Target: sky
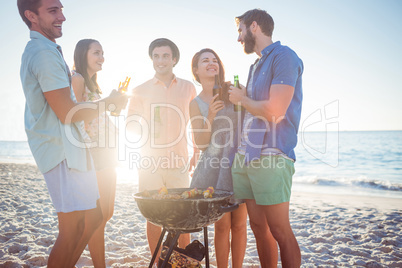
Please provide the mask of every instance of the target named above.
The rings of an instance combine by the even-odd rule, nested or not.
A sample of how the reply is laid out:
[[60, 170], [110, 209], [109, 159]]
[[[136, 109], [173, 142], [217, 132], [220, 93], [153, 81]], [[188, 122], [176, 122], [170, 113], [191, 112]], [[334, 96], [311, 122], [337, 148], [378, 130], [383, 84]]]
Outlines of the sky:
[[[402, 49], [402, 1], [396, 0], [302, 0], [273, 1], [269, 0], [245, 1], [178, 0], [162, 1], [151, 0], [145, 1], [121, 0], [108, 1], [92, 0], [63, 0], [65, 20], [63, 26], [63, 36], [55, 41], [62, 46], [66, 62], [72, 68], [74, 47], [83, 38], [93, 38], [101, 43], [105, 52], [105, 61], [102, 71], [98, 73], [98, 82], [106, 97], [127, 75], [132, 77], [130, 88], [134, 87], [153, 77], [154, 73], [152, 62], [148, 56], [148, 46], [154, 39], [162, 37], [169, 38], [177, 44], [181, 53], [181, 59], [173, 71], [177, 76], [194, 82], [191, 72], [191, 59], [196, 52], [205, 47], [214, 49], [224, 63], [227, 80], [233, 81], [233, 75], [239, 75], [241, 85], [246, 83], [249, 67], [258, 56], [254, 54], [246, 55], [237, 39], [237, 31], [234, 18], [251, 9], [260, 8], [269, 12], [275, 22], [273, 41], [280, 41], [294, 50], [304, 62], [303, 87], [303, 107], [300, 131], [338, 131], [402, 130]], [[0, 7], [0, 87], [0, 140], [25, 140], [24, 119], [25, 100], [19, 76], [20, 62], [24, 48], [29, 39], [29, 30], [20, 18], [15, 0], [1, 0]], [[198, 93], [202, 89], [196, 85]]]

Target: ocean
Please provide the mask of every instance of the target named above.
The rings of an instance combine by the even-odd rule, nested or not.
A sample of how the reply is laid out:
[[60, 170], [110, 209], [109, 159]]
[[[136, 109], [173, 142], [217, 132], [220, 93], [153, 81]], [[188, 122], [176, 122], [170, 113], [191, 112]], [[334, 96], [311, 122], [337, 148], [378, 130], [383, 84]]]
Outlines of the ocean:
[[[297, 159], [295, 165], [296, 172], [293, 181], [293, 189], [297, 191], [347, 195], [379, 196], [402, 199], [402, 131], [352, 131], [350, 132], [308, 132], [300, 133], [298, 145], [295, 150]], [[0, 141], [0, 162], [25, 163], [35, 163], [26, 141]], [[127, 182], [138, 183], [135, 170], [129, 168], [129, 164], [125, 161], [120, 163], [118, 170], [118, 182]]]
[[377, 196], [402, 198], [402, 131], [358, 131], [354, 132], [308, 132], [300, 133], [298, 145], [295, 150], [297, 159], [295, 165], [296, 172], [294, 176], [293, 185], [295, 190], [310, 191], [324, 193]]

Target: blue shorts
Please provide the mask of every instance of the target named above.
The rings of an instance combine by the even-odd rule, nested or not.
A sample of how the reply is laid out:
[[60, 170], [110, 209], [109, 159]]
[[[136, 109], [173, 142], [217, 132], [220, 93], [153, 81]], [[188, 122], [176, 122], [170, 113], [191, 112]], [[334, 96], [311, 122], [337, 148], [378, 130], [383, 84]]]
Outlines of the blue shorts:
[[279, 155], [272, 155], [262, 156], [257, 160], [251, 161], [248, 166], [244, 162], [245, 156], [237, 153], [232, 166], [232, 175], [235, 198], [240, 199], [255, 199], [257, 205], [271, 205], [289, 202], [291, 193], [292, 177], [295, 171], [294, 162]]
[[54, 168], [46, 173], [43, 174], [45, 179], [50, 196], [57, 213], [61, 212], [65, 213], [92, 209], [96, 208], [96, 203], [100, 196], [99, 193], [95, 170], [91, 170], [86, 172], [82, 172], [68, 168], [66, 160], [64, 160]]

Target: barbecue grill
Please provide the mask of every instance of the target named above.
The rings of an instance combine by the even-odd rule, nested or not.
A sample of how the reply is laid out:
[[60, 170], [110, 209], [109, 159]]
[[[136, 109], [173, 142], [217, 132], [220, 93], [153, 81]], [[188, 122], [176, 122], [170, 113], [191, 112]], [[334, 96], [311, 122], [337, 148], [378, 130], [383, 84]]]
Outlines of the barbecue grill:
[[[206, 267], [209, 267], [208, 241], [207, 226], [221, 219], [226, 212], [230, 212], [238, 208], [238, 204], [228, 204], [233, 194], [232, 192], [216, 190], [211, 198], [205, 198], [201, 195], [196, 197], [185, 199], [154, 199], [151, 197], [159, 191], [149, 191], [149, 194], [145, 196], [143, 191], [134, 195], [134, 198], [142, 215], [150, 222], [163, 228], [161, 235], [149, 266], [151, 268], [155, 260], [166, 231], [174, 237], [171, 243], [166, 257], [161, 267], [165, 267], [180, 235], [184, 233], [190, 233], [204, 230], [204, 235]], [[169, 194], [175, 194], [179, 195], [185, 191], [192, 190], [189, 188], [178, 188], [174, 189], [168, 189]]]

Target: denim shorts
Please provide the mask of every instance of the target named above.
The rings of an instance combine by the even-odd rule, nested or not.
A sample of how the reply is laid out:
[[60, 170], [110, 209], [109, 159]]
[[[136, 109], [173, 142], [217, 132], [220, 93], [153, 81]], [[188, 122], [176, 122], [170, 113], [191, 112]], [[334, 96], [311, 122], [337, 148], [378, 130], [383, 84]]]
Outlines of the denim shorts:
[[255, 199], [257, 205], [271, 205], [289, 202], [291, 193], [292, 177], [295, 171], [294, 162], [279, 155], [271, 155], [261, 156], [260, 159], [252, 161], [247, 165], [245, 163], [245, 156], [237, 153], [232, 166], [232, 175], [235, 198], [242, 199]]

